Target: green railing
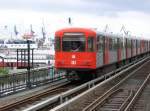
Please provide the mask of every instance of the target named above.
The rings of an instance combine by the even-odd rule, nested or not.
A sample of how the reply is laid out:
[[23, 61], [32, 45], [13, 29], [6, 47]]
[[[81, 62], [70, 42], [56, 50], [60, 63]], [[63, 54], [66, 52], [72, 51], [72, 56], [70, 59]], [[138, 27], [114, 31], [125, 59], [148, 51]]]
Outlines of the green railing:
[[[28, 89], [27, 85], [28, 79], [28, 74], [26, 70], [25, 72], [9, 74], [5, 75], [0, 75], [0, 97], [4, 96], [20, 91]], [[46, 67], [42, 68], [32, 69], [30, 74], [30, 78], [31, 88], [38, 87], [38, 86], [50, 83], [56, 81], [63, 79], [65, 79], [65, 73], [63, 72], [57, 72], [57, 74], [54, 67]]]

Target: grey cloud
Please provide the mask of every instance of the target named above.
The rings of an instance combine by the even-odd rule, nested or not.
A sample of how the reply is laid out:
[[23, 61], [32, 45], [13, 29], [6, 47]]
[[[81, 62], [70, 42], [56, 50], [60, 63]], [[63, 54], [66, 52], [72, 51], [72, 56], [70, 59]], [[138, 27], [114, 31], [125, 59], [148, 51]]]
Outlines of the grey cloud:
[[54, 1], [50, 0], [6, 0], [4, 1], [0, 0], [0, 9], [9, 9], [26, 10], [39, 11], [56, 12], [72, 12], [89, 13], [97, 13], [97, 11], [101, 11], [99, 9], [105, 8], [105, 5], [101, 4], [98, 4], [86, 2], [81, 0], [82, 1], [78, 0], [77, 1], [67, 0], [52, 0]]
[[103, 3], [108, 4], [109, 7], [106, 8], [109, 10], [103, 10], [106, 11], [110, 10], [113, 11], [130, 11], [128, 10], [133, 11], [139, 11], [150, 12], [150, 0], [83, 0], [86, 1], [96, 3]]
[[150, 2], [147, 0], [148, 1], [140, 0], [102, 0], [65, 0], [4, 0], [0, 0], [0, 9], [8, 9], [27, 10], [37, 11], [56, 12], [69, 12], [86, 13], [91, 14], [104, 15], [112, 17], [117, 16], [116, 11], [130, 11], [128, 10], [136, 11], [140, 11], [149, 12], [150, 10]]

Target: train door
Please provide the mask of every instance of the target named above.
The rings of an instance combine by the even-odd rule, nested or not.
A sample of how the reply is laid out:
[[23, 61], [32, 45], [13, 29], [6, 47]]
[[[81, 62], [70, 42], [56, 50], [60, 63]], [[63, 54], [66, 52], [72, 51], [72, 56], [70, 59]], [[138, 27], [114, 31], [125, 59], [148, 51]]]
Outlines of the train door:
[[150, 50], [150, 41], [148, 41], [148, 53]]
[[138, 47], [137, 45], [138, 53], [137, 53], [139, 56], [140, 52], [140, 40], [136, 40], [139, 42], [137, 43]]
[[127, 53], [129, 55], [127, 55], [129, 59], [131, 56], [131, 39], [127, 38]]
[[132, 39], [131, 40], [131, 57], [133, 57], [133, 53], [134, 43]]
[[146, 51], [146, 41], [144, 39], [144, 54]]
[[140, 43], [140, 54], [144, 53], [143, 52], [143, 40], [141, 40]]
[[149, 46], [149, 42], [147, 41], [147, 53], [149, 51], [149, 47], [148, 46]]
[[147, 45], [148, 47], [147, 42], [145, 39], [145, 52], [147, 52], [147, 47], [148, 49]]
[[128, 38], [126, 38], [126, 59], [130, 58], [129, 57], [128, 48]]
[[145, 47], [147, 47], [147, 51], [145, 52], [148, 52], [148, 41], [145, 42], [147, 42], [147, 46]]
[[117, 38], [115, 37], [110, 37], [109, 40], [109, 63], [112, 63], [117, 62], [117, 51], [115, 46]]
[[117, 54], [118, 62], [121, 61], [121, 42], [120, 38], [117, 38], [117, 42], [118, 44], [117, 49], [118, 47]]
[[103, 65], [103, 61], [104, 49], [104, 36], [102, 35], [98, 35], [97, 38], [97, 52], [96, 57], [97, 57], [96, 61], [96, 65], [97, 67], [101, 67]]
[[105, 65], [109, 64], [109, 38], [105, 36], [104, 39], [104, 51], [103, 58], [103, 62]]
[[127, 38], [125, 38], [126, 44], [125, 42], [126, 46], [125, 44], [126, 56], [126, 60], [128, 57], [128, 46], [127, 42], [128, 44]]
[[149, 42], [149, 53], [150, 51], [150, 40]]
[[122, 59], [125, 60], [126, 58], [126, 41], [124, 37], [122, 39]]
[[121, 56], [121, 60], [124, 60], [125, 58], [125, 50], [124, 43], [125, 45], [124, 41], [125, 42], [123, 37], [120, 37], [120, 46]]
[[[55, 37], [55, 61], [57, 61], [61, 60], [62, 59], [61, 46], [61, 38], [59, 37]], [[58, 67], [59, 65], [55, 62], [55, 66]]]
[[150, 41], [148, 41], [148, 53], [150, 50]]
[[132, 57], [136, 56], [136, 40], [134, 39], [132, 39]]
[[138, 40], [136, 38], [136, 55], [138, 55]]

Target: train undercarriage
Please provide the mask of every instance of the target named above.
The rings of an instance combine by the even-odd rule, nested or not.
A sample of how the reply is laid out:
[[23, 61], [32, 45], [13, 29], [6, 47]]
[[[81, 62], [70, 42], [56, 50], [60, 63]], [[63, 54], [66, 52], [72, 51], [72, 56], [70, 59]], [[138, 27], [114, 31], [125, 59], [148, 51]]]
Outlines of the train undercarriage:
[[127, 59], [123, 60], [119, 62], [114, 63], [106, 65], [103, 66], [96, 69], [79, 69], [75, 68], [69, 69], [63, 69], [66, 73], [66, 78], [71, 81], [81, 80], [82, 81], [88, 81], [101, 76], [106, 74], [107, 73], [108, 73], [116, 69], [121, 67], [134, 61], [139, 59], [140, 58], [148, 55], [148, 53], [140, 55]]

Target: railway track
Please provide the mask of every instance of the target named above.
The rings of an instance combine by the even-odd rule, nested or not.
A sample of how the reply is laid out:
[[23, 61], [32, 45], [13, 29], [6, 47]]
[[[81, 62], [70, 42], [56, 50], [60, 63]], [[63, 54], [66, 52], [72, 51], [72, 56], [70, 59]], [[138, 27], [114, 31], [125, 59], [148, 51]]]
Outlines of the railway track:
[[142, 85], [135, 94], [135, 95], [126, 108], [125, 111], [149, 111], [150, 109], [150, 104], [149, 106], [150, 100], [150, 95], [149, 97], [150, 91], [150, 72], [149, 75], [143, 83]]
[[[134, 97], [134, 96], [143, 85], [143, 87], [147, 84], [142, 84], [149, 79], [150, 75], [150, 70], [149, 65], [150, 67], [150, 60], [143, 65], [132, 73], [130, 74], [122, 80], [101, 96], [96, 99], [90, 103], [87, 107], [86, 107], [81, 111], [124, 111], [127, 106], [128, 106]], [[141, 109], [138, 111], [142, 111]], [[137, 108], [139, 108], [138, 105]]]
[[103, 110], [107, 111], [105, 110], [110, 111], [108, 110], [113, 111], [123, 111], [122, 109], [124, 108], [126, 104], [133, 96], [133, 92], [132, 90], [130, 91], [125, 91], [122, 89], [118, 89], [114, 91], [109, 94], [108, 94], [104, 97], [105, 96], [97, 98], [96, 101], [98, 103], [95, 103], [95, 101], [93, 106], [91, 105], [87, 108], [83, 109], [83, 111], [88, 111], [86, 110], [91, 111], [103, 111]]
[[25, 109], [25, 111], [32, 111], [34, 110], [47, 111], [63, 103], [64, 103], [74, 97], [82, 93], [92, 87], [104, 80], [112, 76], [118, 72], [122, 71], [121, 70], [126, 68], [130, 66], [131, 65], [133, 64], [130, 64], [128, 65], [116, 70], [117, 71], [113, 71], [107, 74], [106, 75], [96, 79], [83, 84], [78, 87], [75, 88], [64, 93], [59, 94], [59, 95], [54, 97], [54, 98], [49, 99], [46, 101], [40, 102], [42, 103], [37, 104]]
[[149, 106], [150, 100], [150, 96], [149, 98], [150, 92], [150, 73], [149, 75], [144, 82], [137, 92], [136, 92], [134, 96], [128, 105], [125, 109], [125, 111], [149, 111], [150, 109], [150, 104]]
[[136, 93], [140, 88], [148, 76], [150, 71], [149, 64], [150, 66], [150, 62], [149, 57], [145, 59], [144, 59], [137, 63], [136, 63], [132, 66], [125, 69], [104, 81], [90, 89], [84, 92], [72, 99], [67, 102], [56, 107], [51, 110], [52, 111], [117, 111], [124, 111], [125, 109], [130, 103], [134, 97]]
[[[70, 111], [82, 111], [80, 110], [87, 111], [92, 111], [92, 107], [93, 109], [95, 107], [93, 103], [96, 101], [98, 101], [95, 103], [99, 103], [103, 104], [99, 106], [104, 106], [107, 102], [105, 101], [111, 100], [112, 102], [111, 104], [111, 102], [105, 106], [111, 107], [109, 106], [114, 106], [115, 103], [116, 105], [116, 107], [123, 108], [129, 104], [129, 101], [132, 99], [135, 92], [138, 88], [143, 82], [147, 75], [147, 73], [143, 72], [143, 67], [145, 67], [145, 65], [150, 65], [150, 62], [148, 62], [140, 66], [138, 63], [134, 66], [128, 69], [130, 69], [131, 70], [125, 69], [125, 71], [121, 71], [120, 74], [115, 75], [109, 79], [108, 80], [109, 82], [106, 81], [102, 82], [101, 88], [96, 91], [90, 95], [85, 98], [83, 98], [87, 100], [83, 100], [83, 99], [74, 105], [75, 106], [68, 110]], [[68, 83], [66, 83], [49, 90], [45, 91], [37, 95], [30, 97], [24, 99], [8, 105], [2, 106], [0, 106], [0, 111], [9, 111], [16, 110], [14, 111], [20, 110], [18, 111], [23, 110], [29, 107], [32, 105], [36, 104], [42, 100], [46, 98], [49, 98], [60, 93], [63, 92], [64, 92], [73, 88], [78, 85], [73, 86]], [[74, 93], [72, 92], [74, 91], [69, 92], [72, 94], [66, 93], [67, 94], [64, 93], [62, 97], [62, 98], [65, 97], [65, 98], [61, 100], [61, 96], [57, 99], [59, 99], [59, 103], [57, 102], [48, 106], [40, 108], [41, 109], [36, 108], [41, 111], [42, 110], [51, 109], [57, 105], [66, 101], [65, 99], [69, 99], [78, 95], [81, 94], [90, 87], [91, 83], [86, 84], [88, 85], [84, 85], [87, 87], [82, 88]], [[142, 82], [138, 82], [137, 83], [137, 87], [135, 88], [136, 87], [133, 88], [134, 85], [130, 84], [130, 83], [136, 83], [136, 79], [134, 82], [132, 82], [135, 77], [137, 78], [137, 81], [141, 80], [140, 81]], [[125, 80], [127, 79], [129, 80], [128, 85], [126, 83], [125, 85]], [[138, 68], [133, 72], [131, 71], [135, 68]], [[134, 75], [135, 72], [138, 72], [137, 76]], [[144, 75], [140, 76], [141, 72]], [[126, 87], [129, 85], [130, 85], [130, 88]], [[99, 83], [94, 83], [94, 85], [97, 84]], [[141, 65], [144, 61], [144, 59], [142, 63], [141, 61]], [[111, 81], [112, 78], [116, 78], [112, 80]], [[71, 95], [69, 96], [64, 96], [66, 95]], [[100, 97], [102, 99], [97, 99]], [[144, 69], [147, 70], [147, 67]], [[99, 100], [103, 100], [104, 101], [99, 101]], [[116, 100], [120, 100], [121, 101], [116, 101]], [[33, 108], [34, 110], [33, 106], [31, 109]], [[94, 111], [96, 111], [95, 108]]]
[[37, 94], [31, 96], [26, 98], [24, 98], [21, 100], [8, 104], [1, 106], [0, 107], [0, 111], [8, 111], [19, 110], [17, 111], [24, 109], [24, 108], [29, 106], [30, 105], [37, 104], [35, 103], [39, 102], [44, 99], [51, 97], [60, 93], [68, 90], [73, 88], [74, 87], [76, 86], [74, 85], [73, 85], [69, 82], [65, 82], [63, 83], [58, 85], [52, 88], [50, 88]]

